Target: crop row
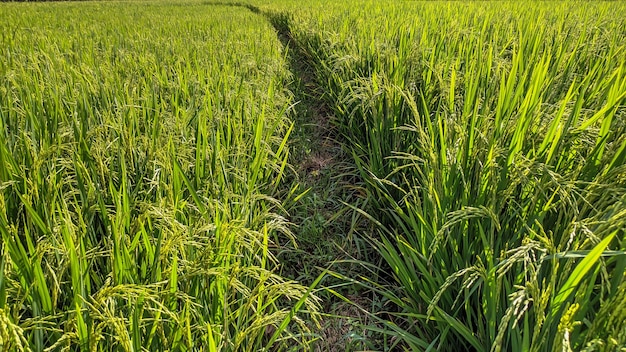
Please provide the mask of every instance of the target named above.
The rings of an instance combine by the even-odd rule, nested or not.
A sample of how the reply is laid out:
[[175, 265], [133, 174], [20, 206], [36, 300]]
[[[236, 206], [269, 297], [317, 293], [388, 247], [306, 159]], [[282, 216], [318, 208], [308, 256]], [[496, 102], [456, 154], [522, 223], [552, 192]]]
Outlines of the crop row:
[[210, 350], [254, 351], [298, 344], [307, 328], [295, 312], [301, 307], [314, 314], [318, 304], [305, 287], [276, 275], [276, 262], [270, 248], [275, 237], [291, 235], [274, 194], [278, 194], [289, 156], [287, 139], [293, 126], [286, 113], [291, 99], [283, 84], [289, 77], [282, 48], [270, 24], [261, 17], [241, 9], [197, 3], [139, 2], [97, 3], [3, 4], [0, 8], [0, 322], [0, 350]]
[[[367, 197], [359, 211], [375, 225], [374, 232], [366, 234], [387, 265], [379, 270], [380, 279], [356, 278], [396, 306], [379, 318], [390, 338], [387, 349], [401, 344], [413, 350], [488, 350], [497, 351], [616, 350], [626, 345], [626, 264], [624, 234], [626, 215], [626, 20], [622, 3], [578, 3], [574, 9], [568, 3], [402, 2], [387, 3], [318, 1], [306, 6], [284, 1], [262, 7], [280, 30], [289, 34], [298, 54], [307, 60], [354, 158]], [[384, 276], [388, 267], [394, 275]]]

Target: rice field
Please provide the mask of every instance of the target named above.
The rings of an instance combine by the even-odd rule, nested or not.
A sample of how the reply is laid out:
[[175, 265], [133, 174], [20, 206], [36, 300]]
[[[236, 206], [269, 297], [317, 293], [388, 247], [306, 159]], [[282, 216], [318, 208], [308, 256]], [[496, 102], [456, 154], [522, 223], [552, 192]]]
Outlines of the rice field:
[[[245, 3], [155, 0], [0, 4], [0, 350], [8, 351], [122, 350], [223, 351], [331, 350], [482, 351], [626, 351], [626, 15], [626, 5], [619, 2], [514, 2], [313, 1], [305, 4], [289, 0]], [[351, 192], [339, 214], [328, 216], [303, 211], [311, 193], [299, 181], [300, 129], [299, 104], [331, 112], [331, 129], [347, 156]], [[344, 241], [359, 258], [317, 254], [287, 260], [284, 253], [298, 245], [303, 228], [312, 224], [332, 228], [335, 237], [356, 237], [364, 242]], [[325, 343], [322, 328], [338, 315], [323, 301], [348, 303], [361, 313], [338, 343]], [[296, 80], [304, 80], [319, 94], [301, 102]], [[290, 274], [303, 267], [312, 279]], [[351, 292], [359, 292], [371, 305], [365, 306]], [[343, 271], [343, 264], [358, 265], [359, 270]], [[318, 241], [330, 239], [320, 229]]]
[[404, 347], [410, 350], [477, 350], [506, 351], [623, 350], [626, 344], [624, 229], [626, 133], [625, 20], [622, 3], [579, 3], [575, 9], [566, 3], [407, 2], [384, 6], [370, 2], [353, 7], [326, 2], [310, 9], [295, 9], [290, 17], [274, 11], [274, 21], [290, 33], [312, 68], [351, 152], [363, 184], [364, 202], [355, 209], [376, 225], [365, 234], [387, 264], [371, 268], [372, 276], [355, 279], [387, 299], [390, 306], [379, 313], [386, 333], [393, 337], [385, 349]]
[[297, 306], [305, 306], [314, 315], [318, 304], [306, 287], [276, 275], [274, 255], [269, 249], [274, 237], [291, 235], [276, 199], [290, 149], [286, 144], [292, 124], [285, 112], [291, 103], [283, 82], [289, 77], [282, 48], [269, 22], [247, 11], [196, 3], [97, 3], [2, 4], [2, 28], [0, 157], [2, 258], [0, 275], [0, 345], [5, 350], [213, 350], [254, 351], [299, 343], [307, 327], [294, 321]]

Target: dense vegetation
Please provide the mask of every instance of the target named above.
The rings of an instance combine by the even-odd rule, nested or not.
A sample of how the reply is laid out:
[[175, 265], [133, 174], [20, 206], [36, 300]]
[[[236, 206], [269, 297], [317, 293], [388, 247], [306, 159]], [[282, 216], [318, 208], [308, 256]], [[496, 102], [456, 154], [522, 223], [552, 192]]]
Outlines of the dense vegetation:
[[390, 284], [360, 279], [400, 308], [384, 326], [413, 350], [487, 350], [500, 351], [613, 350], [626, 347], [626, 290], [623, 234], [626, 227], [626, 54], [624, 6], [620, 4], [582, 3], [575, 9], [564, 3], [408, 3], [385, 5], [365, 3], [355, 8], [329, 2], [288, 16], [276, 9], [272, 17], [277, 25], [290, 33], [304, 57], [309, 59], [320, 86], [325, 88], [328, 105], [332, 106], [365, 185], [366, 204], [357, 209], [378, 226], [369, 238], [393, 273]]
[[300, 2], [278, 0], [262, 4], [134, 2], [0, 5], [0, 235], [0, 350], [258, 350], [311, 349], [320, 305], [313, 288], [280, 276], [277, 255], [299, 224], [287, 221], [308, 216], [289, 214], [304, 197], [291, 171], [292, 96], [287, 54], [297, 61], [334, 115], [332, 121], [353, 164], [354, 195], [341, 214], [353, 213], [349, 233], [357, 232], [378, 253], [351, 274], [339, 269], [333, 274], [347, 284], [334, 284], [327, 292], [350, 303], [339, 288], [349, 286], [380, 301], [369, 307], [371, 339], [361, 346], [372, 349], [510, 351], [613, 351], [626, 349], [626, 30], [625, 4], [599, 3], [446, 2]]
[[245, 10], [199, 4], [67, 3], [59, 4], [10, 4], [1, 7], [0, 114], [0, 232], [2, 236], [2, 260], [0, 264], [0, 346], [5, 350], [33, 349], [132, 350], [191, 350], [196, 348], [255, 351], [271, 346], [299, 344], [304, 326], [289, 324], [298, 302], [314, 314], [317, 302], [306, 295], [308, 288], [275, 275], [274, 255], [268, 250], [275, 235], [290, 235], [285, 220], [277, 213], [280, 204], [271, 197], [280, 183], [289, 153], [286, 143], [292, 124], [284, 111], [291, 102], [282, 82], [289, 77], [282, 49], [269, 22]]

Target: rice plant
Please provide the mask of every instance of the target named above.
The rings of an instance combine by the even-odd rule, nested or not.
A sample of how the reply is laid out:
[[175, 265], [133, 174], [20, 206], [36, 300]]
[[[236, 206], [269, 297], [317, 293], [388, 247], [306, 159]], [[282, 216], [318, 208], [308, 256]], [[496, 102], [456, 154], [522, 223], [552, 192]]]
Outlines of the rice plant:
[[276, 275], [278, 264], [270, 249], [277, 234], [291, 235], [277, 196], [289, 153], [287, 142], [292, 126], [286, 112], [291, 102], [283, 83], [289, 78], [282, 48], [270, 25], [261, 17], [235, 8], [198, 3], [139, 2], [97, 3], [1, 4], [0, 9], [0, 173], [0, 350], [207, 350], [256, 351], [307, 345], [311, 338], [304, 320], [315, 321], [318, 302], [311, 289]]
[[369, 238], [393, 273], [387, 282], [364, 277], [358, 279], [397, 306], [379, 313], [394, 346], [412, 350], [478, 350], [507, 351], [618, 350], [626, 345], [626, 316], [623, 307], [626, 260], [624, 241], [626, 201], [625, 169], [626, 72], [624, 36], [626, 25], [622, 3], [579, 3], [575, 9], [564, 3], [485, 3], [481, 2], [375, 3], [343, 4], [319, 2], [303, 8], [284, 1], [279, 6], [268, 5], [265, 11], [287, 30], [315, 71], [319, 86], [324, 87], [364, 183], [366, 206], [354, 208], [376, 226]]

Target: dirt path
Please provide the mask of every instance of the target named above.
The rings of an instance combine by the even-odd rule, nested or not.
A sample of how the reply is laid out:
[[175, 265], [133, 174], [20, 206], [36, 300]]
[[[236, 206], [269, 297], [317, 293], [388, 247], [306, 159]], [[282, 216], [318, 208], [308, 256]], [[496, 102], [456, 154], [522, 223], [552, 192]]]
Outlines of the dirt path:
[[[361, 267], [353, 262], [369, 255], [369, 246], [354, 234], [360, 218], [345, 204], [355, 204], [360, 183], [351, 158], [344, 150], [338, 132], [333, 123], [335, 118], [332, 109], [324, 102], [324, 88], [317, 83], [314, 69], [292, 39], [283, 18], [267, 14], [251, 4], [233, 3], [229, 6], [240, 6], [266, 18], [274, 27], [281, 42], [288, 53], [287, 57], [293, 76], [288, 88], [294, 95], [295, 104], [291, 113], [295, 126], [290, 139], [291, 164], [295, 172], [293, 181], [299, 185], [299, 192], [306, 192], [299, 200], [288, 208], [290, 222], [294, 224], [293, 232], [296, 239], [297, 247], [287, 245], [276, 255], [281, 264], [281, 275], [310, 285], [324, 268], [329, 268], [340, 275], [355, 278], [364, 273]], [[371, 324], [366, 313], [374, 303], [370, 293], [365, 294], [356, 286], [329, 274], [321, 284], [326, 287], [332, 287], [350, 302], [345, 302], [328, 291], [318, 290], [317, 295], [324, 300], [322, 326], [321, 330], [314, 332], [320, 335], [314, 350], [319, 352], [366, 350], [374, 348], [363, 326]]]
[[[292, 215], [291, 221], [296, 225], [295, 234], [300, 247], [292, 253], [297, 258], [281, 257], [281, 263], [289, 270], [290, 265], [295, 279], [305, 282], [311, 282], [323, 267], [348, 277], [357, 277], [363, 273], [362, 267], [351, 261], [364, 259], [369, 247], [355, 235], [355, 229], [359, 227], [359, 217], [345, 204], [354, 204], [360, 185], [352, 159], [344, 150], [340, 136], [335, 125], [333, 111], [325, 102], [323, 87], [317, 83], [313, 68], [284, 27], [268, 18], [277, 31], [278, 37], [289, 52], [290, 64], [294, 79], [290, 87], [296, 102], [294, 118], [296, 126], [293, 140], [292, 163], [297, 172], [300, 185], [309, 191], [300, 201]], [[363, 327], [372, 323], [366, 313], [374, 303], [370, 293], [364, 294], [359, 288], [340, 279], [330, 277], [324, 282], [325, 286], [342, 285], [335, 289], [350, 302], [344, 301], [326, 292], [318, 294], [325, 299], [324, 314], [320, 336], [315, 351], [338, 351], [367, 350], [373, 347], [367, 332]]]

